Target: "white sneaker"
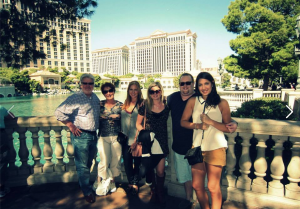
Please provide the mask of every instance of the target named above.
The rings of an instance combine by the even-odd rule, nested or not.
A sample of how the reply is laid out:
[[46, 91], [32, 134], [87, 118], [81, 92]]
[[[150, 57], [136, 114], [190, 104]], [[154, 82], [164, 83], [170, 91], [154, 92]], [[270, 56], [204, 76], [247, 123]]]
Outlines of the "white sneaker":
[[102, 196], [107, 195], [107, 194], [109, 191], [110, 184], [110, 180], [108, 179], [101, 179], [103, 180], [99, 183], [97, 188], [96, 191], [95, 191], [98, 196]]
[[109, 188], [110, 187], [109, 189], [111, 193], [116, 192], [117, 188], [116, 187], [115, 182], [111, 181], [110, 182]]

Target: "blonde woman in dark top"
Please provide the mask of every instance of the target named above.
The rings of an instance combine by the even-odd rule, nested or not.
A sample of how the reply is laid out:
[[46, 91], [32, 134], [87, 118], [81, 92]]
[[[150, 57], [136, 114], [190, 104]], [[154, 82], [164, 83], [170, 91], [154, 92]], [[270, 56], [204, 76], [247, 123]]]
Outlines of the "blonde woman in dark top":
[[[153, 82], [149, 87], [147, 93], [147, 98], [144, 106], [139, 107], [139, 113], [137, 119], [136, 126], [139, 132], [144, 129], [144, 125], [143, 121], [145, 112], [146, 109], [146, 115], [145, 130], [149, 130], [155, 134], [155, 138], [158, 143], [155, 150], [151, 149], [151, 157], [152, 167], [156, 169], [156, 194], [157, 198], [160, 204], [165, 205], [164, 187], [165, 175], [165, 158], [169, 153], [168, 141], [167, 136], [167, 122], [169, 114], [169, 109], [167, 105], [163, 101], [163, 90], [162, 85], [158, 82]], [[152, 181], [152, 184], [155, 184], [155, 181]], [[154, 145], [153, 142], [152, 149]]]

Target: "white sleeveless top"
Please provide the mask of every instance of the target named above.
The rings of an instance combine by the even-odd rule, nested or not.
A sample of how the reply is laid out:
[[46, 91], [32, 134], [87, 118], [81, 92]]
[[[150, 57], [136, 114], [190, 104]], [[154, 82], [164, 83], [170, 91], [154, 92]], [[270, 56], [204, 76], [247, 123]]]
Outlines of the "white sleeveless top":
[[[193, 132], [193, 146], [196, 147], [201, 145], [202, 151], [208, 151], [218, 149], [224, 147], [228, 148], [227, 147], [227, 140], [226, 140], [223, 132], [219, 130], [212, 126], [208, 126], [210, 127], [206, 130], [204, 130], [204, 134], [203, 141], [202, 136], [203, 130], [199, 129], [194, 129]], [[193, 112], [192, 116], [193, 120], [193, 123], [202, 123], [202, 122], [199, 115], [203, 113], [204, 103], [205, 105], [205, 101], [201, 96], [199, 97], [195, 97], [195, 103]], [[211, 106], [205, 108], [205, 114], [206, 114], [213, 120], [222, 123], [222, 115], [218, 105], [214, 108]], [[202, 139], [202, 144], [201, 143]]]

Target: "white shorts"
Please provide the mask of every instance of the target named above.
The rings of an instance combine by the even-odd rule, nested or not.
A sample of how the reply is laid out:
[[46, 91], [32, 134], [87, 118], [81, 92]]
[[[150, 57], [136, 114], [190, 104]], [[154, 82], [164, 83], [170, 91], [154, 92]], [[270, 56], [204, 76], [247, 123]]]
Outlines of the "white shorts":
[[174, 156], [175, 168], [177, 179], [179, 183], [184, 183], [192, 180], [192, 176], [191, 167], [188, 162], [186, 158], [185, 160], [184, 157], [186, 155], [181, 155], [175, 152], [174, 151]]

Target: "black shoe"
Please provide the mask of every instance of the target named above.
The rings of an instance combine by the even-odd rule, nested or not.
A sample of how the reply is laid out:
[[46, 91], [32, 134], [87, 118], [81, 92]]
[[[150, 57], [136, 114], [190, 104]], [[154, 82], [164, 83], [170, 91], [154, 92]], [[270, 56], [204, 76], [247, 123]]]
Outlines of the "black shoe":
[[90, 195], [86, 196], [85, 195], [85, 200], [90, 203], [94, 203], [95, 201], [95, 196], [92, 192]]

